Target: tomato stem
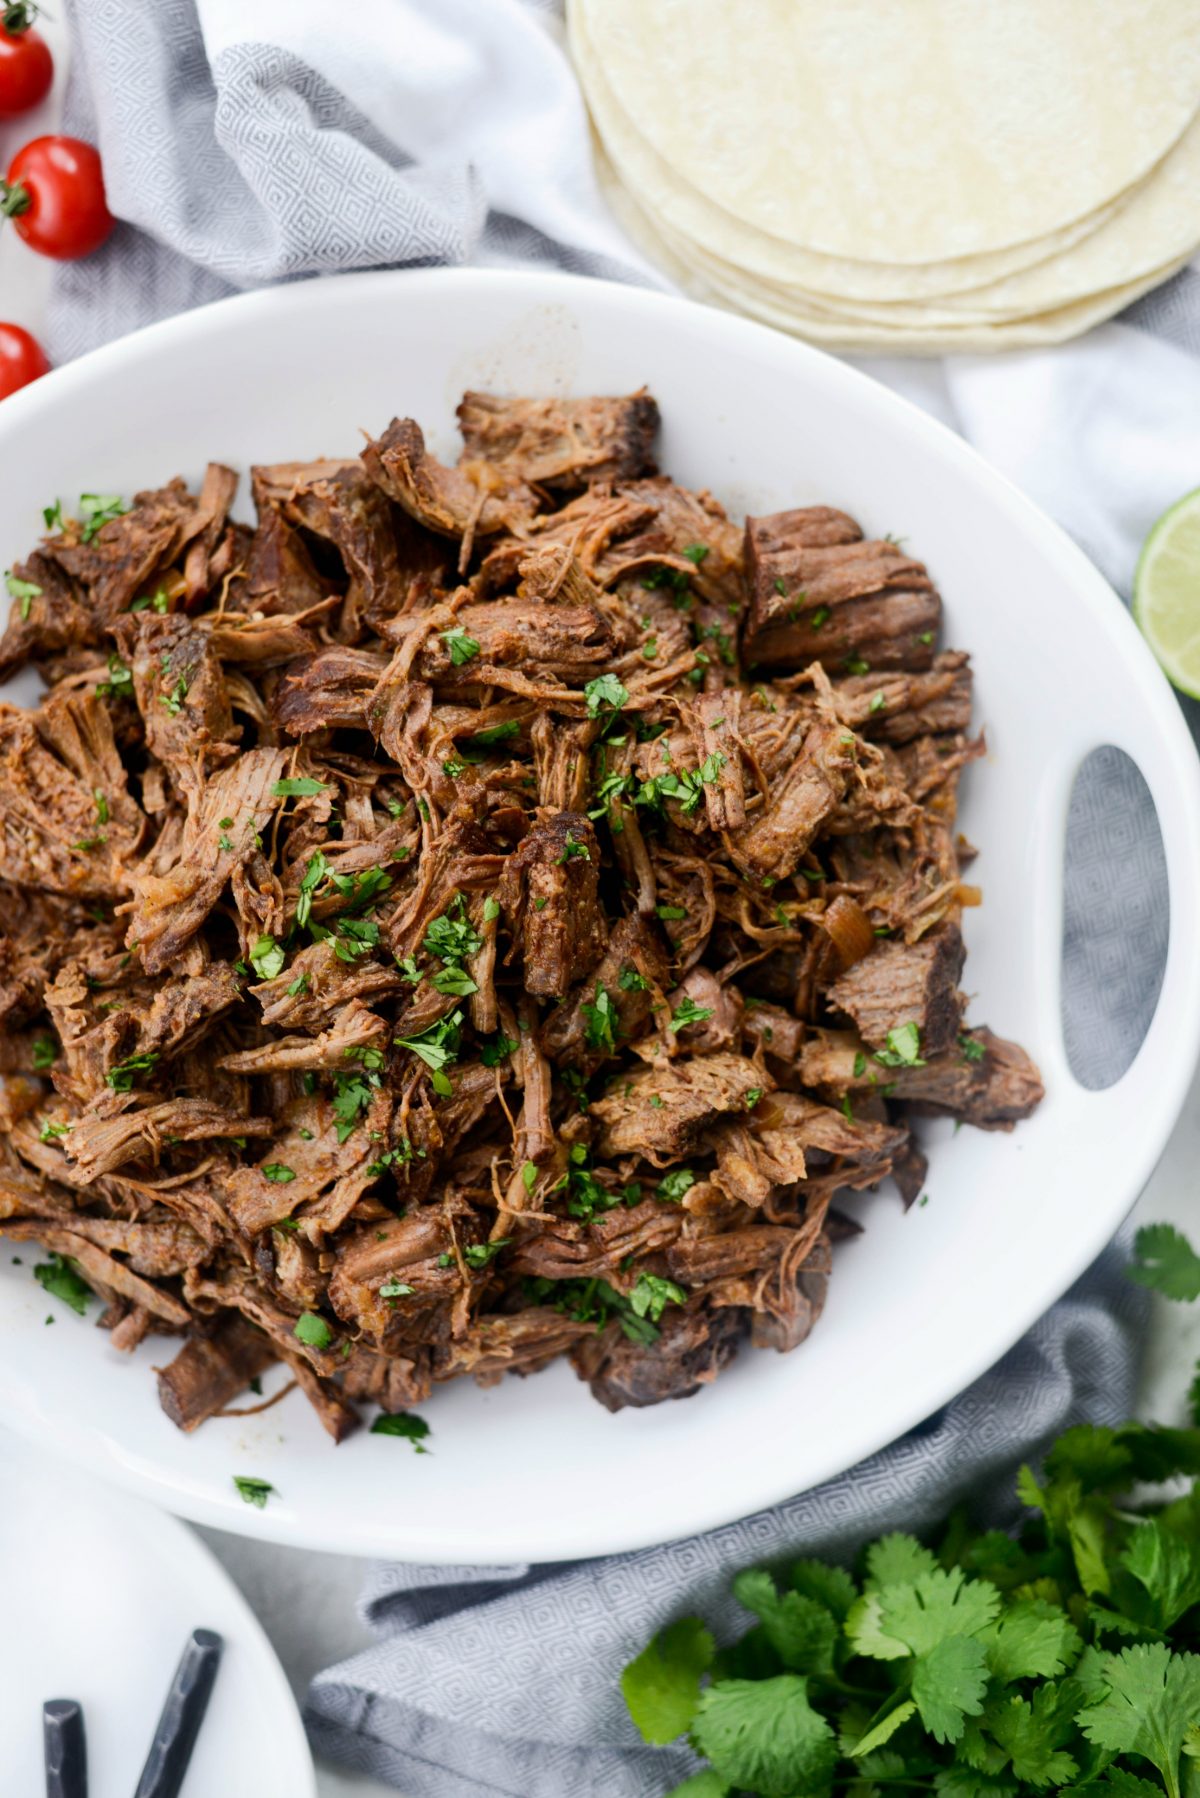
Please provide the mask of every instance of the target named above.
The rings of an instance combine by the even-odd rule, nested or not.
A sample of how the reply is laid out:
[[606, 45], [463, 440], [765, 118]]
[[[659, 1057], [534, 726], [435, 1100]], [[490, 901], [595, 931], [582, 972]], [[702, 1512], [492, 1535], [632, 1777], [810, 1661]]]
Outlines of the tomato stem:
[[14, 36], [22, 34], [30, 28], [40, 9], [34, 0], [6, 0], [0, 20], [4, 29], [9, 35]]
[[7, 217], [16, 217], [28, 210], [32, 202], [29, 191], [19, 182], [9, 183], [0, 181], [0, 216]]

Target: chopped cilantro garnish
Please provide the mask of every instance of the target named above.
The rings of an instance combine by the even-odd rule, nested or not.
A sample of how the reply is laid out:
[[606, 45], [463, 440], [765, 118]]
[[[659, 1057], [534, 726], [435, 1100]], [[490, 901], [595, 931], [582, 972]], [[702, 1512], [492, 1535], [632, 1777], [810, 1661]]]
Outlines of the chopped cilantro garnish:
[[415, 1413], [402, 1412], [393, 1414], [381, 1413], [373, 1420], [369, 1433], [406, 1439], [410, 1441], [416, 1453], [421, 1454], [430, 1452], [423, 1446], [424, 1441], [430, 1434], [430, 1427], [425, 1420]]
[[476, 1270], [484, 1268], [506, 1247], [510, 1245], [512, 1238], [499, 1238], [489, 1242], [468, 1245], [463, 1248], [463, 1257], [469, 1267]]
[[605, 712], [619, 712], [629, 699], [628, 690], [615, 675], [602, 675], [588, 682], [583, 689], [589, 717], [595, 719]]
[[704, 1021], [713, 1015], [713, 1007], [699, 1007], [690, 995], [684, 997], [673, 1013], [667, 1029], [673, 1034], [677, 1034], [681, 1029]]
[[883, 1066], [896, 1068], [903, 1067], [918, 1067], [926, 1065], [920, 1056], [920, 1028], [914, 1020], [888, 1030], [886, 1037], [886, 1048], [875, 1053], [875, 1059]]
[[436, 1074], [456, 1060], [461, 1041], [461, 1028], [463, 1017], [461, 1011], [455, 1010], [419, 1034], [408, 1038], [398, 1037], [394, 1039], [397, 1046], [406, 1048], [416, 1055]]
[[601, 984], [596, 983], [594, 1001], [581, 1003], [581, 1012], [584, 1022], [585, 1039], [588, 1047], [610, 1053], [615, 1051], [619, 1019], [616, 1007], [611, 997]]
[[276, 1488], [266, 1480], [249, 1476], [232, 1476], [234, 1484], [244, 1502], [260, 1509], [265, 1509], [268, 1498], [276, 1493]]
[[37, 1071], [44, 1071], [53, 1065], [57, 1057], [57, 1044], [53, 1038], [43, 1035], [34, 1039], [32, 1046], [32, 1066]]
[[519, 1044], [501, 1032], [491, 1041], [481, 1041], [479, 1051], [481, 1061], [485, 1067], [494, 1068], [516, 1051]]
[[270, 934], [264, 934], [259, 936], [249, 951], [249, 961], [261, 980], [271, 980], [280, 974], [285, 964], [285, 950]]
[[631, 963], [622, 968], [618, 977], [618, 987], [624, 991], [645, 991], [650, 989], [650, 983]]
[[66, 1303], [81, 1316], [86, 1314], [88, 1304], [93, 1295], [91, 1288], [80, 1275], [75, 1261], [56, 1253], [51, 1253], [47, 1262], [35, 1265], [33, 1269], [34, 1276], [45, 1291]]
[[315, 1313], [305, 1311], [297, 1320], [293, 1333], [298, 1341], [307, 1346], [320, 1350], [326, 1349], [332, 1341], [332, 1333], [325, 1319]]
[[152, 1068], [159, 1058], [158, 1051], [148, 1051], [131, 1057], [110, 1069], [105, 1076], [107, 1084], [114, 1090], [120, 1092], [128, 1092], [132, 1090], [136, 1075]]
[[441, 639], [448, 651], [452, 666], [464, 665], [480, 654], [480, 645], [478, 641], [469, 636], [463, 627], [457, 626], [441, 633]]
[[119, 495], [110, 495], [86, 493], [80, 497], [80, 517], [83, 527], [81, 534], [82, 542], [89, 543], [104, 524], [129, 512], [131, 508]]
[[294, 1169], [284, 1164], [275, 1162], [262, 1166], [261, 1171], [265, 1178], [273, 1183], [286, 1184], [295, 1180], [297, 1176]]
[[660, 1181], [657, 1188], [657, 1196], [662, 1200], [674, 1202], [680, 1201], [696, 1182], [696, 1176], [691, 1168], [683, 1167], [670, 1170]]
[[273, 796], [281, 798], [304, 796], [311, 796], [331, 790], [328, 785], [312, 777], [291, 777], [277, 780], [272, 787]]

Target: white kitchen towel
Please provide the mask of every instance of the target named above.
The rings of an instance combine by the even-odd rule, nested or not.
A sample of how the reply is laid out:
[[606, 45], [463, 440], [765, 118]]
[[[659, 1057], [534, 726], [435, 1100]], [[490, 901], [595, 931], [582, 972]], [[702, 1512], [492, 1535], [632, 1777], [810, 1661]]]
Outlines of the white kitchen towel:
[[[586, 274], [661, 282], [607, 216], [591, 175], [585, 114], [562, 47], [557, 0], [360, 0], [335, 10], [324, 0], [73, 0], [74, 65], [65, 127], [100, 144], [118, 229], [100, 253], [58, 272], [48, 345], [58, 361], [161, 316], [268, 281], [395, 264], [540, 262]], [[616, 1695], [616, 1671], [654, 1626], [697, 1605], [733, 1624], [721, 1584], [735, 1566], [802, 1548], [836, 1555], [877, 1529], [926, 1523], [965, 1492], [998, 1504], [1014, 1462], [1075, 1418], [1116, 1419], [1130, 1406], [1141, 1299], [1119, 1272], [1126, 1249], [1114, 1248], [994, 1371], [916, 1432], [826, 1488], [701, 1538], [602, 1562], [535, 1568], [379, 1568], [364, 1600], [380, 1644], [314, 1682], [307, 1715], [317, 1746], [397, 1783], [414, 1798], [651, 1798], [687, 1766], [686, 1754], [641, 1749]], [[1117, 322], [1059, 349], [935, 362], [874, 358], [861, 366], [942, 417], [1058, 517], [1125, 594], [1144, 531], [1166, 505], [1200, 480], [1200, 277], [1188, 270]], [[1065, 973], [1068, 1042], [1080, 1077], [1103, 1086], [1126, 1066], [1154, 1009], [1168, 928], [1161, 843], [1141, 778], [1125, 759], [1107, 750], [1090, 762], [1076, 790], [1069, 833]]]

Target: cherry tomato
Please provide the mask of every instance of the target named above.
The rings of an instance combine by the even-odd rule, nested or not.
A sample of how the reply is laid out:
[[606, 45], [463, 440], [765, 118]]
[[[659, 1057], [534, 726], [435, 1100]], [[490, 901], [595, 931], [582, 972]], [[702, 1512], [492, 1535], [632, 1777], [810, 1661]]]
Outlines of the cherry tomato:
[[53, 80], [53, 59], [46, 41], [29, 23], [37, 8], [16, 0], [0, 9], [0, 117], [13, 117], [29, 111], [45, 98]]
[[48, 372], [51, 366], [40, 346], [30, 333], [18, 325], [0, 322], [0, 400]]
[[11, 161], [6, 182], [0, 184], [0, 210], [12, 217], [17, 232], [36, 251], [56, 259], [71, 260], [91, 253], [107, 238], [115, 222], [107, 207], [100, 159], [94, 147], [68, 136], [42, 136], [25, 145]]

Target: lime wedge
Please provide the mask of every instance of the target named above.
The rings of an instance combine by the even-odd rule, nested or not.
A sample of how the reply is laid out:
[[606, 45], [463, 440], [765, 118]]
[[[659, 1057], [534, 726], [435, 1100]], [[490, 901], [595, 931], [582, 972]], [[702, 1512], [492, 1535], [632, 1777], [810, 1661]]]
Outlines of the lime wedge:
[[1154, 524], [1143, 546], [1134, 576], [1133, 616], [1171, 683], [1191, 697], [1200, 698], [1200, 489], [1193, 490], [1169, 508]]

